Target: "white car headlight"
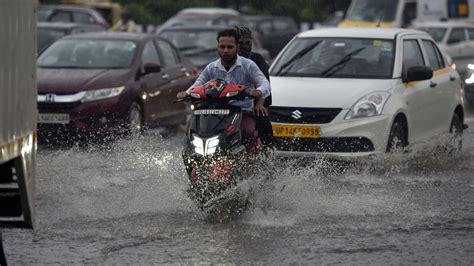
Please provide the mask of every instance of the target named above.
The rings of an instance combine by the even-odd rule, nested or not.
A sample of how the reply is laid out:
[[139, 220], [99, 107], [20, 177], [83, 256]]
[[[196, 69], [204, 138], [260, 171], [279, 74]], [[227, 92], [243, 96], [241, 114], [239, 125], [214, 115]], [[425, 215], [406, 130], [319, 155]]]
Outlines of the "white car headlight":
[[387, 92], [375, 92], [367, 95], [358, 100], [352, 107], [346, 115], [345, 120], [361, 118], [376, 116], [381, 114], [384, 106], [391, 94]]
[[82, 97], [82, 102], [87, 102], [99, 100], [113, 97], [117, 96], [122, 93], [122, 92], [125, 88], [125, 86], [121, 86], [119, 87], [118, 87], [102, 89], [87, 91], [83, 98]]

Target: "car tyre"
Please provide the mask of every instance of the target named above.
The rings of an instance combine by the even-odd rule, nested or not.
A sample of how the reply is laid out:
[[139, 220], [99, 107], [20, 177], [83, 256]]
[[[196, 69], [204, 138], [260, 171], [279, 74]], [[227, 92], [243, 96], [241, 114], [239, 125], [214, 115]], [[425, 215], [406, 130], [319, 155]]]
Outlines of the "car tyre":
[[407, 145], [407, 137], [405, 132], [406, 132], [404, 124], [399, 120], [395, 120], [391, 128], [388, 140], [386, 152], [390, 153], [399, 152], [403, 151], [403, 150]]
[[460, 151], [462, 147], [462, 143], [463, 125], [461, 120], [458, 114], [454, 113], [452, 119], [449, 132], [452, 139], [452, 147], [451, 152], [456, 152]]
[[133, 102], [130, 107], [129, 111], [128, 124], [128, 132], [131, 137], [133, 137], [137, 136], [141, 134], [143, 130], [143, 115], [142, 108], [140, 104], [136, 102]]

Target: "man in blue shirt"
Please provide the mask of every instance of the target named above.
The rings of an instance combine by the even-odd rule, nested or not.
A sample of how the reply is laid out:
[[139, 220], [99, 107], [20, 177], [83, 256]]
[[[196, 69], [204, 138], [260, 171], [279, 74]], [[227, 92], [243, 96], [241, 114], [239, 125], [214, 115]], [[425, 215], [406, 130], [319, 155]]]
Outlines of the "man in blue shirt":
[[[239, 36], [233, 29], [230, 29], [219, 32], [217, 37], [218, 47], [219, 59], [208, 64], [204, 70], [200, 74], [195, 83], [186, 91], [179, 92], [176, 98], [183, 98], [190, 93], [192, 88], [203, 84], [214, 79], [222, 79], [229, 83], [239, 84], [245, 86], [248, 93], [255, 98], [264, 98], [270, 95], [270, 85], [268, 80], [256, 64], [251, 60], [238, 55], [239, 47]], [[242, 132], [247, 141], [251, 142], [254, 138], [254, 134], [256, 126], [255, 122], [255, 118], [253, 114], [254, 103], [254, 99], [247, 99], [234, 103], [234, 105], [240, 106], [244, 112], [241, 125]]]

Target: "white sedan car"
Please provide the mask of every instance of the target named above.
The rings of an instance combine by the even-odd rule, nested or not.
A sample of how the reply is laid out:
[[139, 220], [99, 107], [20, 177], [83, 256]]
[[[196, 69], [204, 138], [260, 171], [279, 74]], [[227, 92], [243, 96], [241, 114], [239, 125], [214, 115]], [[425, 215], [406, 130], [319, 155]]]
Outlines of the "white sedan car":
[[413, 143], [429, 140], [433, 137], [451, 132], [457, 137], [457, 144], [461, 144], [461, 135], [464, 128], [464, 112], [461, 81], [458, 73], [447, 65], [446, 59], [429, 34], [420, 31], [400, 29], [366, 28], [333, 28], [308, 31], [299, 34], [288, 44], [275, 60], [270, 69], [273, 104], [270, 108], [272, 125], [277, 153], [293, 155], [313, 155], [321, 153], [338, 156], [362, 156], [394, 151]]

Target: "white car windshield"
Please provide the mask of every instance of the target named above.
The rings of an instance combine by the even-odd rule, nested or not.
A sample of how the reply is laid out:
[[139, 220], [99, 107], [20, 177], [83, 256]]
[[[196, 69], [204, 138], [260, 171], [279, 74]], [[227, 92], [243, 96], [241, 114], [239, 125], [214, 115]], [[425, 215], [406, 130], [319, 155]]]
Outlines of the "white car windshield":
[[45, 68], [126, 68], [130, 66], [132, 62], [137, 44], [131, 41], [113, 40], [71, 40], [59, 40], [46, 49], [38, 58], [38, 66]]
[[394, 47], [393, 40], [380, 39], [350, 38], [300, 38], [293, 41], [281, 56], [272, 68], [270, 75], [275, 76], [308, 77], [343, 78], [378, 79], [387, 79], [392, 77], [392, 73], [394, 58]]

